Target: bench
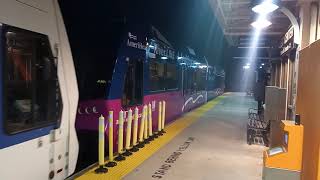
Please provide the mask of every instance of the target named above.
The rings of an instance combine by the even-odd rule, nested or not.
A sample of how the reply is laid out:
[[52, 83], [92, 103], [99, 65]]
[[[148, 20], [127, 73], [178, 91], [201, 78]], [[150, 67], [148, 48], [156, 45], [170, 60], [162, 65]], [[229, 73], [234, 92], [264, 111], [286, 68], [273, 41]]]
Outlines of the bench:
[[249, 120], [247, 124], [247, 142], [249, 145], [254, 144], [262, 144], [266, 146], [268, 146], [269, 142], [268, 138], [269, 140], [270, 123], [269, 121], [264, 119], [263, 112], [258, 112], [258, 110], [256, 109], [250, 108], [248, 111], [248, 118]]

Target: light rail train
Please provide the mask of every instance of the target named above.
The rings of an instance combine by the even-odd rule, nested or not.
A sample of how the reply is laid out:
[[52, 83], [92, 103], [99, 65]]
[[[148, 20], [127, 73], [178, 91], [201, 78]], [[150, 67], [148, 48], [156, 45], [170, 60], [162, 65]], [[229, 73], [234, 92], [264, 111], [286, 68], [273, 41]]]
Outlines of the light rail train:
[[[80, 143], [80, 150], [79, 161], [81, 169], [90, 164], [97, 161], [97, 147], [97, 143], [98, 119], [101, 114], [107, 118], [109, 111], [113, 111], [115, 123], [117, 125], [118, 112], [122, 109], [125, 113], [125, 117], [130, 108], [134, 110], [137, 106], [141, 115], [143, 105], [152, 104], [153, 131], [157, 130], [158, 107], [160, 101], [166, 101], [166, 124], [170, 123], [176, 118], [215, 97], [221, 94], [224, 90], [224, 71], [220, 70], [207, 64], [205, 59], [196, 57], [192, 49], [188, 48], [188, 52], [184, 55], [176, 53], [173, 47], [155, 27], [151, 26], [145, 26], [120, 22], [117, 22], [110, 27], [121, 27], [113, 30], [117, 32], [112, 35], [115, 40], [110, 42], [119, 48], [109, 49], [105, 47], [106, 50], [100, 58], [88, 58], [82, 52], [75, 56], [75, 61], [77, 61], [77, 72], [79, 85], [80, 97], [76, 122], [76, 127]], [[115, 152], [117, 145], [117, 135], [114, 136]], [[116, 135], [118, 133], [117, 126], [113, 129]], [[70, 33], [74, 32], [70, 29]]]

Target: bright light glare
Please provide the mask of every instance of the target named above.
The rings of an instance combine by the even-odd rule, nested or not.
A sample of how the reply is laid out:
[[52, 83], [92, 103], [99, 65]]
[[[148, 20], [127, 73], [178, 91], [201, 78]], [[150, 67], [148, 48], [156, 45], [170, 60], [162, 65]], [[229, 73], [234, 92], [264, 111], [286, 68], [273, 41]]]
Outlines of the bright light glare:
[[177, 59], [179, 60], [183, 58], [184, 57], [178, 57]]
[[164, 60], [169, 58], [167, 57], [161, 57], [161, 59], [165, 59]]
[[243, 69], [250, 69], [250, 66], [248, 65], [244, 66], [243, 65]]
[[253, 11], [259, 14], [268, 14], [278, 9], [280, 7], [278, 6], [277, 5], [272, 3], [272, 1], [268, 0], [267, 0], [262, 3], [252, 8]]
[[261, 65], [264, 66], [266, 64], [262, 63]]
[[252, 64], [248, 63], [247, 62], [246, 66], [250, 66]]
[[180, 65], [186, 65], [186, 63], [180, 63]]
[[193, 64], [198, 65], [202, 63], [196, 62]]
[[259, 18], [259, 19], [251, 24], [254, 28], [258, 29], [262, 29], [267, 27], [271, 25], [272, 23], [266, 19], [264, 18]]
[[262, 66], [260, 66], [260, 69], [262, 69]]
[[202, 69], [203, 68], [207, 68], [207, 66], [205, 65], [200, 66], [198, 67]]

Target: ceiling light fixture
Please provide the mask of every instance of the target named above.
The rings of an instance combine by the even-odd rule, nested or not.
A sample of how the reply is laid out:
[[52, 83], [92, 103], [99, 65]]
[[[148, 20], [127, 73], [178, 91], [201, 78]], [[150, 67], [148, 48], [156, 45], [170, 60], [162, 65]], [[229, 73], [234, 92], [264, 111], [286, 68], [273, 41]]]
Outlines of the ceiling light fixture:
[[260, 4], [257, 5], [252, 8], [252, 12], [253, 11], [259, 14], [263, 14], [265, 15], [270, 13], [278, 9], [279, 7], [279, 6], [273, 3], [272, 0], [266, 0], [264, 1]]
[[252, 23], [251, 24], [253, 27], [260, 30], [265, 28], [271, 25], [272, 23], [266, 19], [264, 18], [259, 18], [259, 19]]

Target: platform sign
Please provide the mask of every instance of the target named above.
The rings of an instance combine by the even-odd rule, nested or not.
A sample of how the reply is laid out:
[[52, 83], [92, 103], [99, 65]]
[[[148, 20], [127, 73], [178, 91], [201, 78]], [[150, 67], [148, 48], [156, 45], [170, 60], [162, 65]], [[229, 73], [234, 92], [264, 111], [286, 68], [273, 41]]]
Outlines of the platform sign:
[[281, 42], [280, 46], [281, 50], [280, 54], [283, 55], [290, 51], [291, 50], [296, 48], [295, 44], [294, 43], [294, 29], [292, 26], [284, 36], [281, 41]]

